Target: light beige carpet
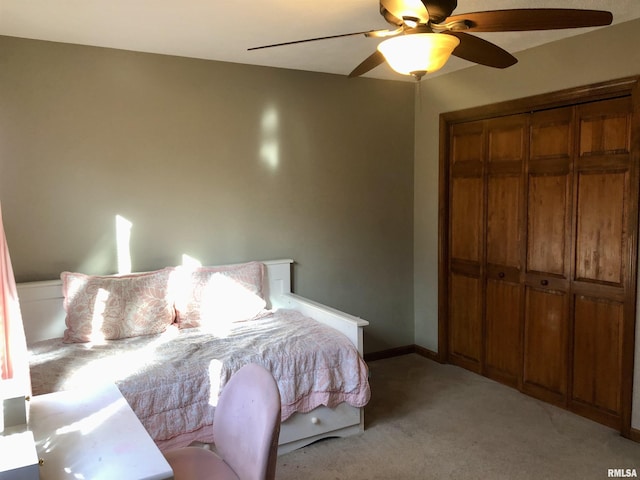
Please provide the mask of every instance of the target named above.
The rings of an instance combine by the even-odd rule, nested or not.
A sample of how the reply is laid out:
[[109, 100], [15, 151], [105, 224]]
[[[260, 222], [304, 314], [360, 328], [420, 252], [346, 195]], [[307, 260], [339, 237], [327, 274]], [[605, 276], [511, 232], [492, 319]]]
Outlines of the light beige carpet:
[[397, 479], [480, 479], [485, 480], [608, 479], [608, 469], [633, 468], [640, 477], [640, 444], [624, 439], [614, 430], [522, 394], [515, 390], [452, 365], [442, 365], [413, 354], [370, 362], [372, 398], [365, 410], [365, 432], [352, 437], [328, 439], [279, 457], [277, 471], [278, 480]]

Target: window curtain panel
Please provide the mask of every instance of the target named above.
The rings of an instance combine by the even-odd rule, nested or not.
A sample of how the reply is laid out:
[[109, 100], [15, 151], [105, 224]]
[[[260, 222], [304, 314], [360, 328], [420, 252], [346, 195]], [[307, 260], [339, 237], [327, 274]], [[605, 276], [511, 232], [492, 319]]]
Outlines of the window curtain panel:
[[2, 211], [0, 203], [0, 350], [1, 372], [0, 388], [2, 398], [10, 398], [25, 395], [30, 395], [30, 383], [28, 361], [28, 355], [18, 296], [2, 219]]

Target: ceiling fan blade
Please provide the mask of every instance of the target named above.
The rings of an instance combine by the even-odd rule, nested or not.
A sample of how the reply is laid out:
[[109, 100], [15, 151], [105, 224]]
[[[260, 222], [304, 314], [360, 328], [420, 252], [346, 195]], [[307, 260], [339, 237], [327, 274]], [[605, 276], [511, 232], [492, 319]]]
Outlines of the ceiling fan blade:
[[382, 36], [390, 31], [386, 30], [369, 30], [365, 31], [333, 35], [320, 37], [291, 41], [255, 47], [247, 48], [248, 51], [263, 49], [296, 44], [329, 39], [339, 38], [358, 35], [372, 36], [376, 37], [378, 36]]
[[395, 17], [402, 19], [406, 17], [418, 19], [420, 23], [425, 23], [429, 22], [429, 13], [421, 0], [380, 0], [380, 5]]
[[460, 44], [453, 50], [453, 55], [466, 60], [487, 66], [498, 68], [506, 68], [517, 63], [517, 59], [507, 51], [496, 45], [481, 38], [461, 32], [450, 31], [443, 33], [456, 36], [460, 40]]
[[525, 31], [562, 29], [610, 25], [613, 19], [611, 12], [596, 10], [564, 9], [552, 8], [533, 8], [531, 9], [519, 9], [488, 11], [462, 14], [449, 17], [442, 23], [446, 24], [464, 22], [469, 28], [464, 31], [484, 32]]
[[359, 76], [364, 74], [383, 63], [384, 63], [385, 59], [383, 55], [377, 49], [373, 54], [368, 57], [349, 74], [348, 77], [351, 78]]

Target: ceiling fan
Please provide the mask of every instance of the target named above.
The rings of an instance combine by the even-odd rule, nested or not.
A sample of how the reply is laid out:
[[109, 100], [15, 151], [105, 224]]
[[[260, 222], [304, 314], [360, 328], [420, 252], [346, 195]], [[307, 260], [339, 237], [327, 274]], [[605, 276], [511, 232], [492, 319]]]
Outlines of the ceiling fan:
[[485, 11], [452, 15], [457, 5], [457, 0], [380, 0], [380, 14], [394, 28], [385, 30], [372, 30], [298, 40], [250, 48], [247, 50], [255, 50], [356, 35], [386, 39], [378, 45], [377, 50], [356, 67], [348, 76], [355, 77], [362, 75], [386, 61], [398, 73], [414, 76], [418, 81], [427, 73], [441, 69], [451, 55], [476, 63], [496, 68], [506, 68], [516, 63], [517, 59], [503, 48], [467, 32], [497, 32], [547, 30], [611, 25], [613, 18], [609, 11], [553, 8], [534, 8]]

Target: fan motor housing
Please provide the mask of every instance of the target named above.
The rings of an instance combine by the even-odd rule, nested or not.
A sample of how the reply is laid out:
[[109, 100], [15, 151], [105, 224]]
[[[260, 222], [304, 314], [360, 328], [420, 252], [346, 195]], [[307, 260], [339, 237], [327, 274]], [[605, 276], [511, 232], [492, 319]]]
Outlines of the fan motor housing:
[[457, 6], [457, 0], [426, 0], [428, 1], [423, 1], [429, 13], [431, 22], [435, 23], [439, 23], [443, 21], [450, 16]]
[[[429, 13], [430, 21], [434, 23], [440, 23], [450, 16], [457, 6], [457, 0], [422, 0]], [[381, 3], [380, 6], [380, 12], [387, 22], [393, 25], [400, 26], [403, 24], [403, 20], [396, 17], [387, 10]]]

